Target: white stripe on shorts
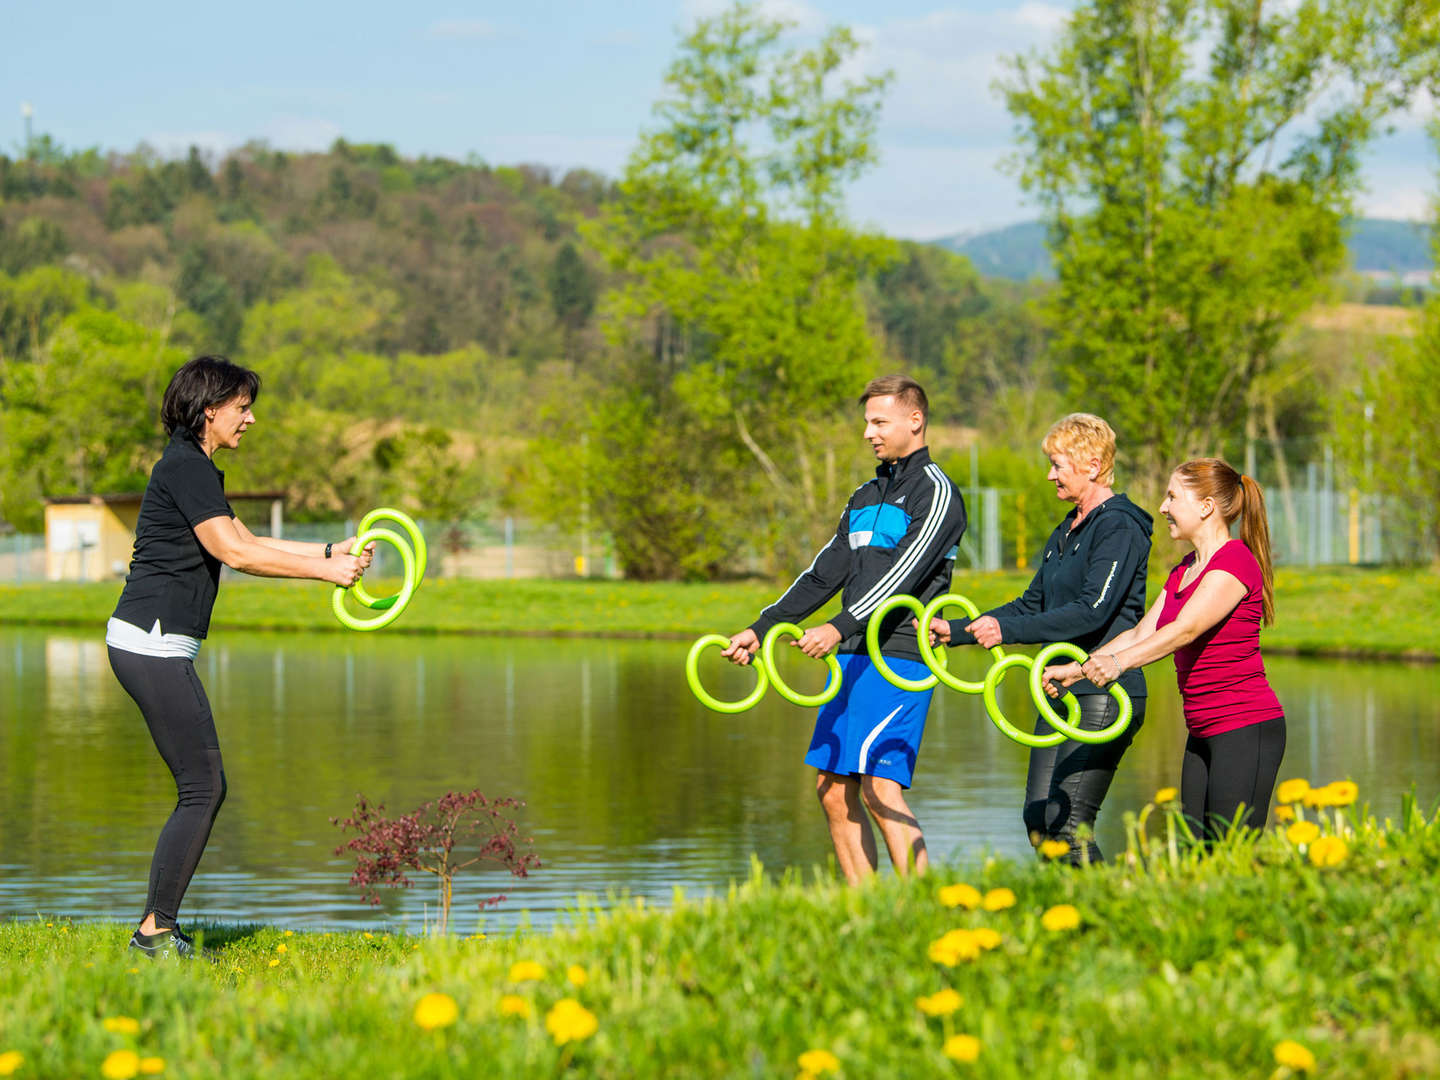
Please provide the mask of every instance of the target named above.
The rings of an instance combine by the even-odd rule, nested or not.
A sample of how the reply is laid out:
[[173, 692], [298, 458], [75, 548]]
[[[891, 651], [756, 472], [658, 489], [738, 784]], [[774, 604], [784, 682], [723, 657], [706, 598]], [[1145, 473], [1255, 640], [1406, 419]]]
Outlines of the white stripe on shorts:
[[903, 704], [898, 706], [883, 720], [869, 732], [860, 749], [857, 772], [861, 774], [867, 774], [866, 770], [870, 749], [874, 741], [881, 732], [889, 723], [905, 706]]

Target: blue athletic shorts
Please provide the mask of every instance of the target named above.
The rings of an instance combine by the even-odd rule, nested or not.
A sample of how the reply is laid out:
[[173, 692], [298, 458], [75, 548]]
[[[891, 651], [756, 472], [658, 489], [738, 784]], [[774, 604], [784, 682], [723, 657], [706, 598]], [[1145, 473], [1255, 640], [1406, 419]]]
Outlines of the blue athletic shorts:
[[[888, 778], [909, 789], [933, 690], [913, 692], [900, 689], [886, 680], [864, 654], [841, 654], [837, 657], [842, 671], [841, 691], [821, 708], [805, 763], [815, 768], [842, 775], [864, 775]], [[930, 674], [921, 661], [887, 657], [886, 661], [896, 674], [917, 682]]]

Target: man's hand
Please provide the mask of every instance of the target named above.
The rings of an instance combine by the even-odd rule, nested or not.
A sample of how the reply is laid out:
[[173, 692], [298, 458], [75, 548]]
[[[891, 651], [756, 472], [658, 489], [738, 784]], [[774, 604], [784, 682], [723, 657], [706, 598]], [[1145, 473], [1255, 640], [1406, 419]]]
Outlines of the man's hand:
[[730, 637], [730, 642], [726, 649], [722, 650], [721, 655], [735, 664], [742, 666], [749, 665], [760, 644], [757, 636], [752, 629], [748, 628]]
[[[929, 644], [933, 647], [939, 644], [948, 644], [951, 639], [951, 625], [949, 621], [936, 617], [932, 617], [929, 627]], [[911, 618], [911, 624], [919, 634], [919, 626], [918, 619]]]
[[998, 622], [994, 617], [985, 615], [966, 625], [965, 630], [973, 635], [979, 645], [988, 649], [1002, 643], [1002, 633]]
[[1045, 693], [1052, 698], [1059, 698], [1061, 691], [1061, 687], [1067, 687], [1081, 680], [1083, 676], [1080, 664], [1073, 662], [1063, 664], [1048, 666], [1043, 670], [1041, 682]]
[[800, 638], [792, 641], [792, 645], [801, 649], [804, 654], [812, 658], [821, 659], [834, 650], [842, 640], [840, 632], [828, 622], [818, 627], [807, 629]]

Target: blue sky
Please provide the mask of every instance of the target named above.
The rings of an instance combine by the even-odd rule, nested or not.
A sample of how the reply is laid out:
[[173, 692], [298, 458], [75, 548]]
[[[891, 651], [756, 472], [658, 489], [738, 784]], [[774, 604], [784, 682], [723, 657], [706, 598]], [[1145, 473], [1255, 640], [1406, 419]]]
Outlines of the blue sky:
[[[626, 4], [531, 0], [523, 4], [352, 1], [348, 3], [261, 0], [225, 5], [165, 2], [123, 5], [93, 0], [0, 0], [6, 52], [0, 63], [0, 144], [13, 149], [23, 139], [22, 102], [33, 103], [35, 128], [72, 147], [130, 150], [143, 141], [169, 154], [193, 142], [216, 152], [257, 137], [285, 149], [323, 149], [336, 138], [393, 143], [404, 155], [479, 156], [494, 164], [540, 163], [563, 169], [579, 165], [616, 176], [649, 115], [680, 32], [722, 0], [632, 0]], [[1067, 0], [1026, 0], [1020, 3], [823, 0], [766, 0], [766, 7], [814, 30], [836, 21], [853, 27], [866, 44], [865, 68], [895, 71], [880, 130], [882, 163], [850, 191], [851, 216], [895, 235], [920, 239], [1005, 225], [1033, 217], [1013, 179], [997, 167], [1010, 149], [1011, 121], [990, 88], [1002, 56], [1047, 45], [1068, 8]], [[1362, 210], [1374, 217], [1429, 217], [1429, 198], [1440, 186], [1418, 108], [1368, 155]]]

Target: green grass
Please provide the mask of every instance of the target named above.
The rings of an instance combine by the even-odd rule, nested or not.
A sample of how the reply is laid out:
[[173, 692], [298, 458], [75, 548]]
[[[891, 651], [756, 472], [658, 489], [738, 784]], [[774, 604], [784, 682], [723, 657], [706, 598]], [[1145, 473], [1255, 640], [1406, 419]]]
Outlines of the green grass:
[[[581, 581], [435, 579], [427, 581], [406, 612], [385, 632], [694, 637], [707, 632], [732, 632], [748, 624], [785, 586], [758, 582], [700, 584]], [[1265, 648], [1275, 652], [1440, 659], [1440, 620], [1433, 618], [1440, 601], [1440, 573], [1431, 568], [1326, 568], [1280, 570], [1276, 583], [1277, 623], [1262, 636]], [[319, 584], [252, 580], [225, 582], [214, 613], [214, 629], [298, 630], [344, 632], [330, 611], [330, 589]], [[113, 608], [121, 587], [118, 583], [0, 586], [0, 608], [5, 622], [100, 626]], [[986, 608], [1018, 595], [1028, 581], [1027, 573], [957, 575], [955, 587]], [[378, 582], [371, 587], [379, 595], [393, 590]], [[1151, 581], [1151, 598], [1160, 585]]]
[[[1433, 963], [1440, 916], [1440, 822], [1410, 814], [1404, 829], [1373, 824], [1349, 833], [1350, 854], [1340, 866], [1317, 870], [1278, 832], [1230, 840], [1208, 858], [1164, 842], [1174, 818], [1155, 813], [1144, 849], [1132, 816], [1129, 858], [1091, 870], [992, 860], [907, 882], [885, 875], [855, 890], [822, 875], [768, 880], [760, 873], [722, 897], [675, 901], [668, 912], [625, 903], [607, 911], [577, 909], [571, 927], [546, 935], [448, 939], [313, 933], [288, 934], [276, 927], [219, 927], [205, 935], [217, 963], [136, 962], [122, 950], [129, 928], [41, 919], [0, 923], [0, 1050], [22, 1055], [18, 1077], [91, 1076], [115, 1049], [162, 1058], [171, 1077], [542, 1077], [795, 1077], [799, 1055], [815, 1048], [834, 1054], [845, 1077], [1181, 1078], [1273, 1076], [1275, 1044], [1295, 1039], [1315, 1055], [1318, 1075], [1353, 1078], [1440, 1075], [1440, 972]], [[949, 967], [930, 958], [930, 944], [952, 929], [986, 926], [999, 933], [999, 947]], [[598, 1020], [594, 1035], [560, 1047], [545, 1029], [547, 1011], [568, 996]], [[944, 906], [941, 887], [962, 880], [981, 889], [1013, 889], [1014, 905], [995, 912]], [[427, 1032], [413, 1020], [417, 1003], [431, 992], [449, 995], [459, 1007], [455, 1024]], [[915, 1000], [950, 987], [964, 1000], [948, 1017], [926, 1017]], [[946, 1038], [959, 1032], [979, 1038], [979, 1060], [963, 1065], [943, 1055]], [[1041, 915], [1060, 903], [1079, 909], [1078, 929], [1046, 930]], [[512, 983], [511, 966], [522, 960], [543, 966], [542, 979]], [[503, 995], [516, 995], [533, 1011], [527, 1019], [500, 1015]], [[106, 1030], [116, 1017], [134, 1018], [138, 1033]], [[584, 968], [583, 986], [566, 974], [571, 964]]]

